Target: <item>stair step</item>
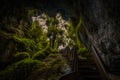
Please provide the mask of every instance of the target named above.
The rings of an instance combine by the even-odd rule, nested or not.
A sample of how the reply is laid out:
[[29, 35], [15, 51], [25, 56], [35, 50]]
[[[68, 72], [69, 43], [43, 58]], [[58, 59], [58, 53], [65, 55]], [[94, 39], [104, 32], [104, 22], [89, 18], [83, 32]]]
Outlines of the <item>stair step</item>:
[[79, 64], [85, 65], [83, 64], [89, 65], [87, 64], [92, 65], [96, 65], [95, 62], [85, 61], [78, 61], [78, 65]]
[[88, 59], [79, 59], [78, 62], [78, 72], [77, 72], [64, 76], [64, 79], [61, 78], [61, 80], [103, 80], [96, 65], [94, 60], [90, 59], [86, 58]]
[[97, 70], [97, 68], [92, 66], [82, 66], [78, 67], [78, 70], [95, 70], [93, 71]]
[[[91, 60], [77, 60], [80, 62], [90, 62], [90, 61]], [[91, 61], [92, 62], [93, 62], [95, 61]]]
[[98, 71], [91, 71], [93, 70], [89, 71], [85, 70], [87, 71], [84, 70], [80, 70], [82, 71], [79, 71], [79, 74], [84, 75], [100, 75]]
[[98, 67], [95, 65], [84, 65], [78, 64], [78, 67]]
[[95, 60], [85, 59], [79, 59], [78, 64], [78, 66], [79, 78], [81, 78], [77, 80], [102, 80], [102, 79], [96, 65], [94, 61]]
[[88, 77], [83, 77], [77, 80], [104, 80], [100, 77], [92, 78]]

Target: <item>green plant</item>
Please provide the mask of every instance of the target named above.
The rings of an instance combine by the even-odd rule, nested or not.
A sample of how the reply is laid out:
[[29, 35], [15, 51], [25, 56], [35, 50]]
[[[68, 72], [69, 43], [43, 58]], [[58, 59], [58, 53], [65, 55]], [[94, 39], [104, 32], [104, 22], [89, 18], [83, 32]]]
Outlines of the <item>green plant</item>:
[[[44, 71], [43, 67], [44, 68], [45, 67], [45, 63], [37, 60], [34, 60], [30, 58], [25, 58], [27, 59], [24, 59], [15, 63], [10, 66], [4, 71], [0, 72], [0, 77], [1, 75], [0, 80], [27, 80], [34, 71], [39, 71], [38, 70], [38, 69], [42, 69]], [[37, 72], [36, 73], [37, 76]]]
[[32, 16], [36, 16], [36, 15], [38, 11], [39, 10], [32, 8], [34, 9], [29, 9], [28, 12], [28, 18], [29, 20]]
[[[35, 41], [31, 39], [19, 36], [20, 35], [13, 35], [13, 37], [14, 41], [15, 41], [19, 44], [21, 45], [20, 46], [24, 48], [24, 50], [28, 51], [32, 51], [31, 50], [34, 46], [35, 45]], [[19, 45], [18, 45], [18, 46], [19, 46]]]
[[32, 58], [35, 59], [39, 60], [43, 60], [49, 56], [50, 54], [54, 53], [54, 54], [58, 53], [58, 50], [54, 49], [53, 49], [48, 45], [46, 48], [41, 50], [34, 54]]
[[22, 60], [26, 58], [30, 58], [30, 54], [26, 52], [17, 52], [14, 56], [15, 60], [14, 58], [15, 62], [18, 61]]
[[46, 58], [47, 56], [43, 51], [39, 51], [34, 55], [33, 55], [32, 59], [33, 57], [33, 59], [42, 60]]

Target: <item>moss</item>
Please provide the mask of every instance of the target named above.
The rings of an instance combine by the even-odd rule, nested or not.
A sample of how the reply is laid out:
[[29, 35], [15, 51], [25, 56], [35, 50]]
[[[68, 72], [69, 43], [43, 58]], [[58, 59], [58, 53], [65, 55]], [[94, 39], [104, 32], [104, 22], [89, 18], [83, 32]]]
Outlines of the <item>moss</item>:
[[14, 56], [14, 60], [15, 62], [18, 61], [22, 60], [26, 58], [30, 58], [30, 54], [26, 52], [17, 52]]
[[30, 8], [27, 12], [28, 14], [28, 18], [29, 20], [32, 16], [36, 16], [36, 15], [38, 11], [38, 10], [33, 8], [31, 10]]
[[46, 58], [47, 56], [43, 51], [39, 51], [34, 55], [33, 55], [32, 59], [33, 57], [33, 59], [42, 60]]
[[79, 48], [79, 52], [83, 53], [88, 52], [88, 50], [85, 46], [84, 48]]
[[[62, 40], [58, 39], [57, 41], [57, 35], [64, 35], [64, 31], [60, 30], [58, 30], [57, 26], [58, 22], [55, 18], [51, 17], [50, 17], [48, 21], [49, 21], [48, 26], [49, 26], [48, 33], [49, 34], [44, 33], [39, 25], [38, 21], [33, 22], [30, 28], [28, 25], [25, 31], [27, 32], [22, 31], [24, 32], [24, 35], [16, 33], [17, 34], [13, 34], [12, 39], [16, 44], [17, 48], [16, 46], [15, 52], [17, 52], [14, 56], [14, 60], [11, 64], [13, 65], [9, 65], [9, 67], [5, 70], [1, 72], [0, 71], [0, 76], [4, 76], [2, 77], [0, 77], [0, 80], [34, 80], [35, 78], [41, 80], [56, 80], [58, 76], [59, 76], [63, 73], [62, 68], [66, 63], [66, 60], [60, 55], [62, 54], [58, 54], [59, 52], [57, 48], [58, 48], [59, 44], [59, 42], [62, 42]], [[72, 25], [71, 23], [72, 27], [70, 27], [70, 31], [71, 31], [70, 35], [66, 37], [71, 37], [72, 39], [76, 39], [75, 30], [74, 26], [73, 28], [73, 23]], [[53, 47], [51, 46], [49, 41], [47, 40], [51, 35], [53, 36], [53, 40], [52, 41]], [[30, 10], [30, 11], [28, 14], [29, 16], [33, 16], [35, 11], [34, 10]], [[21, 30], [25, 28], [22, 28], [23, 24], [24, 21], [20, 23], [19, 27]], [[68, 28], [67, 26], [66, 30]], [[66, 33], [65, 35], [67, 35]], [[72, 38], [71, 36], [72, 34]], [[48, 35], [48, 38], [47, 36]]]
[[30, 74], [34, 71], [43, 67], [44, 67], [45, 63], [35, 60], [29, 59], [31, 58], [27, 58], [25, 59], [20, 61], [16, 63], [15, 63], [7, 68], [5, 71], [0, 72], [0, 76], [3, 76], [1, 77], [0, 78], [0, 80], [26, 80]]
[[14, 35], [13, 37], [14, 41], [16, 41], [18, 43], [24, 45], [22, 47], [27, 50], [30, 51], [31, 49], [35, 44], [34, 40], [27, 38], [21, 37], [17, 35]]
[[85, 47], [81, 48], [79, 48], [78, 53], [80, 56], [85, 56], [89, 55], [89, 50]]
[[52, 80], [52, 79], [55, 80], [59, 77], [57, 76], [60, 76], [63, 72], [62, 71], [62, 67], [66, 64], [66, 60], [59, 54], [51, 54], [44, 60], [45, 62], [46, 63], [47, 63], [49, 75], [49, 78], [47, 79]]
[[43, 60], [47, 58], [49, 55], [58, 53], [59, 51], [55, 49], [53, 49], [48, 45], [46, 48], [41, 50], [34, 54], [32, 58], [35, 59], [39, 60]]
[[52, 80], [56, 80], [62, 73], [61, 69], [64, 64], [66, 63], [65, 61], [60, 54], [51, 54], [46, 58], [47, 59], [43, 61], [37, 60], [36, 59], [34, 60], [30, 58], [28, 58], [24, 59], [13, 64], [7, 68], [6, 69], [5, 71], [1, 71], [0, 74], [1, 78], [0, 76], [0, 80], [23, 80], [32, 79], [32, 80], [36, 78], [37, 79], [43, 80], [45, 79]]
[[[3, 27], [6, 31], [7, 32], [4, 32], [0, 30], [0, 36], [1, 36], [6, 39], [5, 43], [4, 40], [0, 41], [4, 43], [0, 43], [1, 46], [4, 45], [4, 47], [0, 49], [6, 48], [5, 47], [9, 41], [8, 39], [12, 39], [15, 44], [15, 51], [13, 51], [8, 55], [12, 55], [12, 58], [14, 58], [14, 61], [10, 63], [7, 68], [3, 71], [0, 72], [0, 80], [29, 80], [27, 79], [33, 80], [38, 77], [39, 77], [39, 80], [56, 80], [58, 76], [62, 73], [61, 70], [61, 68], [66, 62], [62, 57], [60, 54], [56, 54], [60, 52], [57, 49], [57, 45], [58, 47], [57, 40], [56, 43], [52, 46], [55, 46], [55, 48], [51, 48], [49, 45], [49, 41], [47, 39], [47, 34], [43, 33], [43, 32], [40, 27], [38, 22], [37, 21], [33, 22], [31, 26], [25, 21], [24, 20], [23, 18], [25, 18], [31, 19], [32, 16], [36, 16], [38, 10], [33, 8], [29, 9], [28, 8], [24, 8], [16, 9], [18, 8], [13, 8], [13, 10], [12, 9], [8, 11], [6, 11], [11, 13], [9, 16], [12, 16], [7, 18], [7, 16], [6, 17], [6, 21], [1, 19], [3, 21], [0, 25], [3, 24], [5, 25], [5, 28]], [[58, 21], [52, 17], [51, 18], [47, 17], [49, 18], [49, 23], [48, 25], [52, 28], [50, 29], [49, 27], [50, 35], [52, 35], [56, 39], [57, 34], [61, 34], [63, 33], [62, 31], [57, 29], [56, 26], [57, 28]], [[21, 7], [25, 7], [24, 3]], [[22, 11], [23, 11], [20, 15], [18, 13]], [[17, 13], [16, 15], [16, 11], [17, 9]], [[12, 10], [13, 12], [12, 14], [11, 12]], [[4, 51], [1, 52], [4, 53]], [[16, 16], [13, 15], [15, 14]], [[18, 6], [20, 7], [20, 5]], [[14, 5], [13, 7], [15, 7]], [[8, 14], [10, 13], [6, 13]], [[28, 19], [24, 19], [26, 20]], [[23, 10], [20, 10], [21, 9]], [[25, 17], [26, 16], [28, 17]], [[11, 59], [11, 56], [10, 57]]]
[[56, 74], [52, 76], [47, 80], [57, 80], [60, 75], [61, 74]]
[[28, 37], [35, 40], [37, 39], [41, 40], [39, 39], [43, 36], [43, 32], [40, 26], [39, 27], [39, 22], [38, 21], [34, 21], [31, 26], [31, 27], [28, 31], [27, 33]]
[[[47, 62], [49, 64], [53, 65], [54, 68], [53, 69], [58, 68], [57, 69], [59, 68], [56, 67], [60, 66], [58, 67], [62, 67], [62, 64], [63, 66], [66, 62], [66, 60], [59, 54], [51, 54], [47, 57], [49, 58], [46, 58], [45, 62]], [[53, 71], [54, 71], [54, 70], [53, 70]]]

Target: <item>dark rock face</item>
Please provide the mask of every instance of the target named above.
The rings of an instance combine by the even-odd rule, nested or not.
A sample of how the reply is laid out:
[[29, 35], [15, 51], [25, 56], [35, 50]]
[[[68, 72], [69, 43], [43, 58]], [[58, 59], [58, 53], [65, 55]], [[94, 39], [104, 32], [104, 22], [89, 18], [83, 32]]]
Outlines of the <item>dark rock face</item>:
[[114, 1], [110, 0], [107, 0], [103, 2], [102, 0], [82, 0], [80, 1], [81, 15], [83, 19], [83, 27], [85, 30], [80, 36], [85, 42], [86, 40], [87, 45], [91, 47], [92, 46], [94, 46], [102, 59], [106, 66], [110, 68], [109, 69], [111, 72], [117, 70], [119, 69], [116, 69], [120, 67], [120, 26], [119, 28], [120, 21], [119, 23], [120, 16], [119, 18], [118, 13], [120, 13], [120, 6], [118, 0]]

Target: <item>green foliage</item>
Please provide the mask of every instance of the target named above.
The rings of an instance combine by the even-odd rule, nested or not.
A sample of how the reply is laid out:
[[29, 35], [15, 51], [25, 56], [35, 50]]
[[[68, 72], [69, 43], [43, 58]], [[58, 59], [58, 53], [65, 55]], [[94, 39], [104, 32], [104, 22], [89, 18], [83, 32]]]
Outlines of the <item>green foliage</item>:
[[76, 43], [74, 45], [73, 42], [69, 42], [71, 43], [68, 45], [72, 46], [76, 45], [78, 47], [78, 51], [77, 51], [79, 55], [86, 55], [89, 51], [88, 50], [80, 40], [79, 37], [79, 31], [83, 30], [82, 29], [82, 22], [83, 24], [82, 19], [81, 17], [76, 27], [75, 28], [73, 24], [70, 20], [69, 23], [69, 35], [71, 39]]
[[57, 80], [60, 75], [61, 74], [54, 74], [53, 76], [48, 79], [49, 80]]
[[50, 70], [51, 74], [49, 79], [52, 80], [50, 79], [56, 80], [58, 76], [59, 76], [63, 73], [62, 72], [61, 68], [66, 64], [66, 60], [59, 54], [51, 54], [48, 56], [49, 57], [45, 59], [45, 62], [50, 66]]
[[15, 63], [7, 68], [6, 70], [0, 73], [0, 76], [3, 76], [1, 77], [0, 78], [0, 80], [27, 80], [28, 77], [31, 73], [32, 75], [32, 72], [45, 66], [45, 63], [40, 61], [33, 60], [29, 58], [27, 58], [25, 59], [20, 61], [16, 63]]
[[18, 61], [22, 60], [26, 58], [30, 58], [30, 54], [26, 52], [18, 52], [14, 55], [15, 61], [15, 62]]
[[[36, 59], [34, 60], [30, 58], [26, 58], [19, 61], [15, 63], [14, 63], [5, 69], [5, 70], [0, 72], [0, 76], [3, 76], [1, 77], [0, 78], [0, 80], [28, 80], [26, 79], [30, 80], [28, 79], [34, 80], [35, 78], [38, 79], [43, 80], [41, 79], [45, 80], [43, 79], [52, 80], [56, 80], [58, 77], [59, 76], [62, 74], [61, 68], [66, 64], [66, 60], [64, 59], [63, 58], [60, 54], [49, 54], [49, 56], [42, 61]], [[18, 56], [18, 54], [15, 55]], [[18, 53], [21, 54], [23, 53]], [[25, 54], [27, 54], [26, 52]]]
[[43, 52], [45, 51], [38, 51], [34, 56], [33, 54], [33, 59], [42, 60], [46, 58], [48, 56]]
[[[0, 31], [2, 38], [4, 38], [7, 40], [0, 40], [3, 43], [0, 43], [1, 47], [2, 45], [7, 45], [8, 42], [9, 44], [9, 38], [11, 41], [12, 39], [15, 45], [13, 47], [15, 51], [12, 51], [11, 49], [10, 58], [10, 59], [13, 58], [15, 59], [10, 60], [14, 62], [10, 62], [10, 66], [9, 64], [6, 69], [0, 72], [0, 80], [32, 80], [36, 79], [43, 80], [56, 80], [58, 76], [62, 73], [61, 69], [64, 65], [66, 63], [65, 59], [60, 55], [62, 54], [58, 54], [59, 52], [57, 49], [58, 45], [57, 36], [59, 33], [60, 35], [64, 32], [62, 31], [57, 29], [57, 26], [58, 22], [55, 18], [47, 16], [48, 18], [48, 24], [49, 28], [48, 30], [48, 34], [44, 33], [39, 24], [38, 21], [33, 22], [31, 26], [29, 26], [29, 23], [24, 20], [30, 20], [32, 16], [36, 16], [38, 10], [33, 8], [26, 11], [23, 10], [27, 10], [24, 8], [24, 9], [19, 11], [19, 9], [18, 8], [17, 15], [16, 12], [17, 8], [15, 8], [14, 13], [18, 16], [17, 18], [13, 16], [6, 18], [0, 24], [4, 24], [6, 32], [3, 32], [1, 29]], [[52, 48], [49, 44], [49, 42], [47, 36], [48, 36], [51, 35], [53, 36], [53, 42], [54, 48]], [[19, 15], [19, 12], [22, 11], [26, 12]], [[4, 48], [6, 48], [6, 46], [3, 46], [4, 47], [0, 49], [1, 50]], [[26, 15], [28, 19], [23, 19], [26, 18]], [[4, 51], [1, 52], [4, 54]], [[24, 7], [24, 5], [22, 6]], [[12, 58], [11, 56], [12, 54]], [[1, 59], [1, 55], [0, 57]], [[26, 13], [27, 12], [27, 15]]]
[[58, 50], [54, 49], [53, 49], [49, 46], [48, 45], [45, 49], [41, 50], [34, 54], [32, 58], [35, 59], [39, 60], [43, 60], [47, 58], [49, 55], [49, 54], [54, 53], [54, 54], [58, 53]]
[[78, 47], [81, 47], [83, 44], [80, 42], [79, 37], [79, 30], [83, 28], [81, 28], [82, 23], [82, 19], [80, 17], [80, 20], [78, 24], [77, 23], [76, 32], [77, 43]]
[[55, 27], [55, 23], [54, 25], [50, 25], [48, 29], [48, 35], [50, 35], [57, 36], [55, 35], [59, 32], [57, 32], [58, 30], [56, 25]]
[[30, 38], [34, 38], [35, 39], [41, 37], [39, 36], [43, 34], [41, 27], [39, 25], [38, 21], [34, 21], [31, 26], [30, 31], [29, 29], [28, 35]]
[[[48, 20], [48, 22], [47, 26], [49, 26], [48, 29], [48, 34], [44, 33], [38, 21], [34, 21], [31, 26], [26, 26], [25, 31], [26, 31], [24, 35], [18, 34], [13, 34], [13, 36], [12, 38], [16, 44], [16, 49], [15, 49], [17, 53], [14, 53], [14, 59], [11, 65], [7, 68], [4, 71], [0, 72], [0, 76], [4, 76], [2, 77], [0, 77], [0, 80], [32, 80], [36, 79], [43, 80], [57, 80], [57, 77], [61, 75], [63, 73], [62, 69], [65, 64], [67, 63], [65, 59], [60, 55], [62, 54], [58, 54], [59, 52], [58, 50], [59, 44], [63, 42], [62, 40], [63, 40], [62, 36], [66, 35], [62, 33], [64, 33], [64, 31], [58, 29], [58, 22], [55, 18], [47, 16]], [[72, 39], [71, 43], [69, 43], [73, 46], [78, 44], [78, 41], [77, 34], [76, 30], [73, 25], [71, 21], [70, 23], [69, 30], [69, 35], [65, 36]], [[28, 11], [28, 15], [30, 18], [36, 14], [37, 10], [32, 9]], [[24, 22], [23, 24], [22, 20], [19, 26], [19, 30], [23, 30]], [[78, 52], [82, 53], [86, 51], [85, 50], [83, 49]], [[52, 37], [51, 41], [48, 40], [48, 36], [49, 38], [51, 35]], [[50, 42], [52, 42], [52, 46], [51, 47]], [[57, 37], [60, 36], [62, 37]], [[78, 25], [79, 27], [79, 24]]]
[[35, 53], [39, 51], [40, 50], [44, 49], [48, 44], [48, 42], [46, 34], [43, 33], [37, 21], [33, 22], [33, 23], [30, 29], [29, 30], [28, 29], [26, 33], [27, 35], [28, 36], [23, 36], [23, 37], [19, 35], [15, 35], [13, 36], [14, 42], [15, 40], [18, 44], [18, 48], [19, 46], [18, 51], [23, 51], [21, 52], [25, 51], [26, 53], [26, 51], [30, 53], [31, 53], [32, 56], [34, 52]]
[[35, 44], [34, 40], [27, 38], [22, 37], [17, 35], [14, 35], [13, 38], [17, 43], [21, 44], [21, 45], [25, 50], [29, 52], [30, 50], [31, 52], [31, 47], [32, 49]]
[[29, 39], [33, 40], [35, 42], [35, 46], [34, 44], [36, 51], [44, 49], [48, 44], [50, 42], [48, 42], [46, 34], [44, 33], [43, 32], [40, 26], [39, 25], [38, 21], [34, 21], [36, 22], [33, 22], [31, 27], [28, 31], [27, 34]]
[[69, 30], [68, 30], [70, 35], [73, 35], [71, 34], [75, 33], [75, 29], [72, 21], [69, 21]]
[[82, 19], [80, 18], [79, 22], [76, 27], [73, 25], [73, 22], [69, 21], [69, 35], [72, 40], [74, 40], [76, 46], [77, 45], [79, 47], [81, 47], [82, 44], [79, 39], [79, 30], [81, 29]]
[[77, 52], [82, 53], [88, 53], [88, 49], [85, 47], [83, 48], [79, 48], [79, 51]]
[[52, 66], [53, 67], [53, 71], [56, 71], [60, 69], [66, 62], [64, 58], [59, 54], [51, 54], [47, 57], [49, 58], [46, 58], [45, 62], [46, 62]]
[[36, 15], [38, 11], [39, 10], [32, 8], [34, 9], [29, 9], [28, 12], [28, 19], [32, 18], [31, 17]]
[[78, 54], [81, 56], [85, 56], [89, 54], [89, 50], [85, 47], [81, 48], [78, 49]]
[[[58, 26], [57, 26], [58, 25], [58, 21], [57, 21], [58, 20], [52, 17], [48, 17], [48, 24], [47, 24], [49, 27], [48, 27], [48, 32], [47, 35], [49, 38], [51, 38], [51, 46], [53, 49], [56, 48], [57, 49], [58, 48], [58, 41], [57, 40], [59, 40], [57, 39], [58, 37], [56, 36], [61, 35], [63, 32], [62, 30], [58, 29]], [[52, 37], [52, 38], [51, 37]]]

